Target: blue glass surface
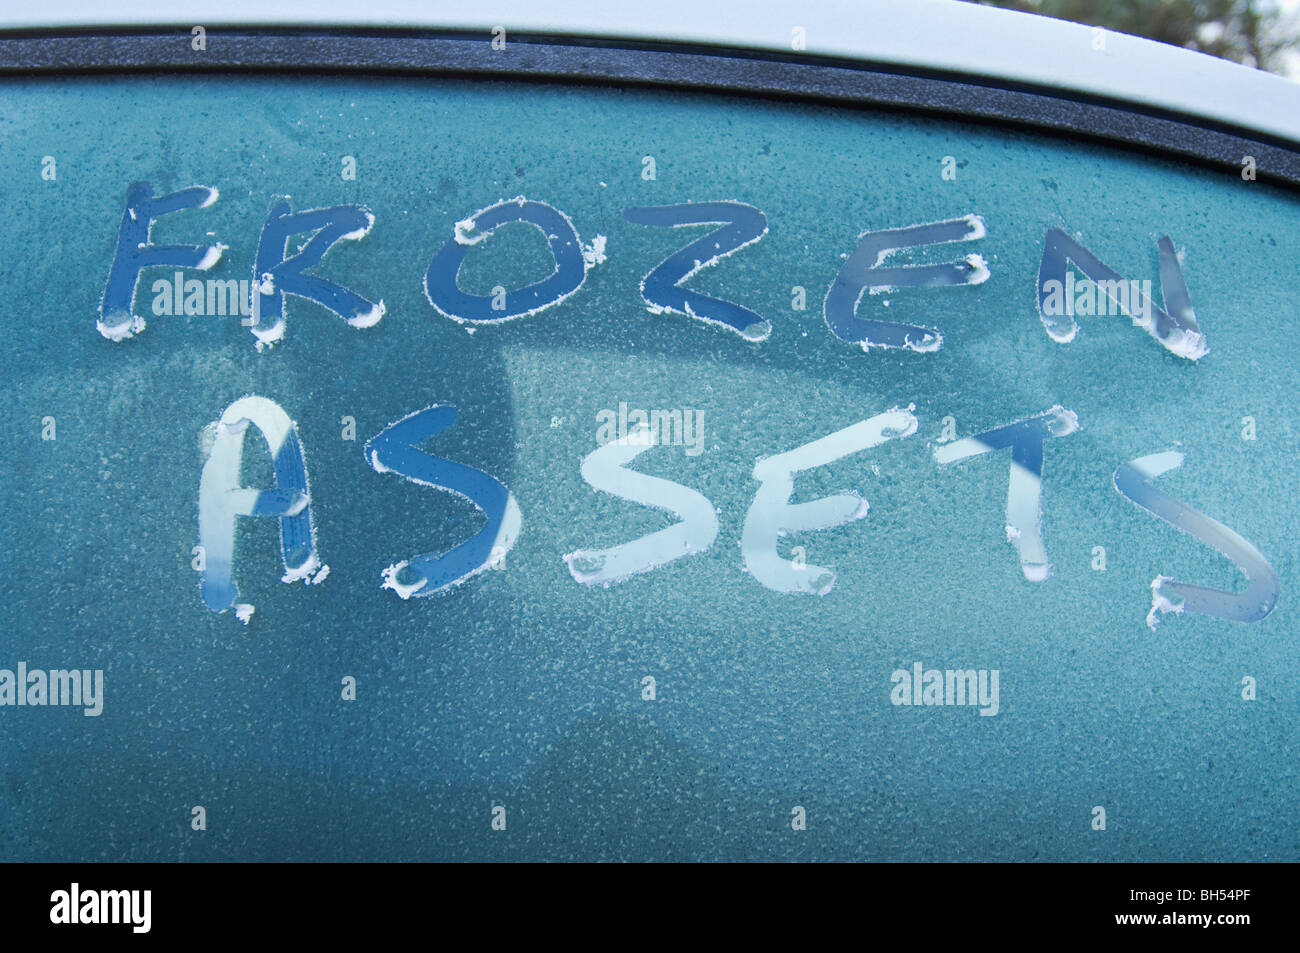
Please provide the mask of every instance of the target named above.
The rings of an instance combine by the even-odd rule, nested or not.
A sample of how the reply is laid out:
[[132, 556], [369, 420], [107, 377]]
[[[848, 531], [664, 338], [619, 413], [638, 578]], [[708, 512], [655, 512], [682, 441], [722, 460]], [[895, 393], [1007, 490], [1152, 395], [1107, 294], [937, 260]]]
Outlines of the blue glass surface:
[[[1227, 174], [1025, 133], [903, 115], [665, 93], [443, 81], [95, 77], [0, 84], [0, 294], [5, 305], [0, 422], [0, 667], [103, 669], [104, 711], [93, 719], [70, 707], [0, 707], [0, 853], [6, 859], [460, 859], [1295, 860], [1300, 693], [1295, 674], [1298, 517], [1294, 258], [1300, 235], [1296, 196]], [[311, 271], [386, 307], [381, 321], [359, 328], [312, 302], [286, 295], [283, 338], [265, 349], [239, 315], [155, 315], [151, 285], [177, 269], [145, 271], [135, 301], [148, 326], [127, 341], [109, 341], [95, 329], [129, 187], [139, 181], [161, 195], [200, 184], [220, 190], [218, 202], [159, 217], [154, 243], [229, 245], [204, 278], [249, 280], [267, 213], [286, 194], [296, 211], [360, 204], [376, 218], [365, 238], [338, 242]], [[330, 574], [317, 585], [285, 584], [275, 519], [242, 519], [235, 546], [240, 599], [256, 607], [247, 626], [205, 607], [192, 563], [208, 425], [247, 393], [274, 400], [295, 422], [308, 470], [317, 549]], [[519, 195], [564, 212], [591, 256], [580, 287], [556, 306], [496, 324], [450, 321], [424, 295], [429, 262], [473, 213]], [[674, 517], [594, 491], [580, 475], [604, 412], [621, 407], [701, 411], [702, 453], [662, 445], [639, 456], [634, 468], [697, 490], [717, 507], [719, 532], [711, 547], [604, 588], [575, 581], [563, 554], [614, 545], [671, 525]], [[866, 518], [786, 540], [837, 577], [824, 597], [772, 592], [743, 570], [741, 529], [758, 486], [753, 465], [891, 409], [912, 406], [918, 432], [798, 475], [795, 503], [852, 489], [871, 504]], [[486, 519], [466, 498], [376, 471], [362, 447], [392, 423], [431, 405], [455, 406], [455, 422], [422, 449], [492, 476], [517, 499], [523, 527], [500, 564], [434, 597], [401, 599], [383, 584], [386, 567], [470, 540]], [[1172, 238], [1209, 352], [1196, 361], [1173, 354], [1123, 315], [1085, 317], [1068, 345], [1045, 333], [1035, 290], [1045, 233], [1059, 227], [1124, 277], [1160, 283], [1159, 236]], [[821, 303], [863, 233], [971, 216], [988, 229], [980, 240], [899, 254], [908, 263], [937, 264], [982, 254], [989, 280], [971, 287], [902, 287], [863, 295], [857, 316], [940, 330], [939, 350], [865, 349], [830, 332]], [[1240, 592], [1246, 582], [1231, 562], [1116, 492], [1117, 467], [1168, 449], [1186, 458], [1155, 485], [1241, 534], [1265, 556], [1282, 585], [1276, 609], [1250, 625], [1188, 612], [1146, 624], [1156, 576]], [[759, 314], [772, 328], [761, 343], [691, 316], [649, 310], [639, 283], [668, 257], [715, 226], [649, 227], [627, 220], [625, 210], [693, 202], [744, 202], [767, 217], [767, 234], [688, 279], [686, 287]], [[1042, 414], [1058, 404], [1077, 415], [1080, 430], [1043, 446], [1042, 531], [1052, 575], [1030, 582], [1006, 537], [1007, 451], [937, 467], [946, 417], [959, 439]], [[546, 235], [519, 222], [469, 248], [457, 287], [482, 298], [545, 280], [554, 266]], [[1000, 711], [892, 705], [890, 673], [914, 665], [999, 671]], [[248, 437], [244, 484], [275, 485], [265, 445]], [[207, 830], [191, 829], [193, 806], [206, 807]], [[492, 807], [506, 807], [507, 830], [492, 830]]]

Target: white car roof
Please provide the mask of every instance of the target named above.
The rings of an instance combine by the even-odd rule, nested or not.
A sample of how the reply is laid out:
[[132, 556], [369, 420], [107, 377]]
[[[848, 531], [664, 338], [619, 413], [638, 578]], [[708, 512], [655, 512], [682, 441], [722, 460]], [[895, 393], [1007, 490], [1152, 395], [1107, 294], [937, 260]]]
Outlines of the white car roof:
[[808, 55], [848, 58], [910, 69], [952, 71], [1005, 83], [1032, 84], [1181, 113], [1300, 143], [1300, 83], [1177, 47], [1073, 23], [953, 0], [824, 0], [794, 5], [785, 0], [657, 0], [643, 4], [598, 0], [455, 0], [132, 0], [129, 11], [109, 10], [85, 0], [45, 0], [0, 11], [0, 30], [64, 27], [185, 26], [243, 26], [400, 27], [488, 32], [497, 25], [516, 32], [710, 44], [790, 53], [796, 28], [802, 28]]

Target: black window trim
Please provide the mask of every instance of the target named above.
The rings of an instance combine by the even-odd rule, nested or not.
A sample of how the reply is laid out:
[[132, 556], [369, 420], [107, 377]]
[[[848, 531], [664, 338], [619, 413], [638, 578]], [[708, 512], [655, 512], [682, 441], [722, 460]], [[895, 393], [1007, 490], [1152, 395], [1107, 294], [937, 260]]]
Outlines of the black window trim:
[[1300, 143], [1189, 114], [1066, 90], [979, 76], [791, 52], [536, 33], [510, 33], [505, 50], [492, 49], [490, 34], [409, 29], [266, 27], [208, 28], [205, 51], [192, 50], [190, 27], [131, 27], [0, 31], [0, 77], [120, 73], [252, 73], [363, 74], [554, 82], [698, 91], [924, 114], [1047, 133], [1191, 162], [1240, 179], [1244, 158], [1253, 156], [1258, 180], [1300, 189]]

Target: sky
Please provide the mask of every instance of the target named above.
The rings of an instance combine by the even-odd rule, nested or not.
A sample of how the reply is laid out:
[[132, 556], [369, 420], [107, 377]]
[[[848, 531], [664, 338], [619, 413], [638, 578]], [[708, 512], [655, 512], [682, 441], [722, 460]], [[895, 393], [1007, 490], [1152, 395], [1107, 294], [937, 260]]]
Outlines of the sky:
[[[1283, 67], [1284, 75], [1295, 81], [1300, 81], [1300, 50], [1293, 50], [1283, 56]], [[1278, 0], [1278, 5], [1288, 15], [1290, 27], [1300, 32], [1300, 0]]]

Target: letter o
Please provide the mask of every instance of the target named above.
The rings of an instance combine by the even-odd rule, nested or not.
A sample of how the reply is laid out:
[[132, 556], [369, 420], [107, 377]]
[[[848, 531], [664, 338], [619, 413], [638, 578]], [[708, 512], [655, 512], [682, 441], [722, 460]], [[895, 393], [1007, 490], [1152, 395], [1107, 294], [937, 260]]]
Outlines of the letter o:
[[[485, 208], [458, 225], [455, 233], [435, 255], [425, 275], [424, 285], [426, 297], [438, 311], [458, 322], [495, 323], [534, 313], [557, 304], [575, 292], [585, 280], [586, 266], [579, 237], [572, 223], [566, 215], [550, 205], [520, 197]], [[457, 285], [458, 275], [470, 246], [487, 237], [498, 227], [511, 222], [526, 222], [539, 228], [546, 237], [555, 263], [555, 270], [550, 276], [520, 289], [506, 292], [504, 308], [493, 308], [493, 296], [466, 295]], [[472, 230], [474, 237], [463, 237]]]

